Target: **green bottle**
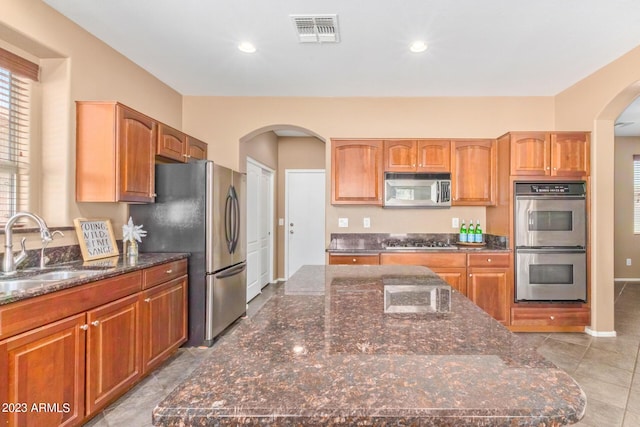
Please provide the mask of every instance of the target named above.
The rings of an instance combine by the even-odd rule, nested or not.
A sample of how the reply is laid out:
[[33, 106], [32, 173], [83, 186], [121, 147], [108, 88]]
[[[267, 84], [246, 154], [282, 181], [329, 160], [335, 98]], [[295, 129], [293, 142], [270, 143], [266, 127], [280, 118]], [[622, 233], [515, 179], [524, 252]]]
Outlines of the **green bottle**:
[[463, 220], [460, 228], [459, 237], [459, 242], [466, 243], [467, 241], [468, 236], [467, 231], [464, 220]]
[[479, 219], [476, 223], [474, 238], [475, 236], [475, 243], [482, 243], [483, 241], [483, 235], [482, 228], [481, 230]]
[[467, 231], [467, 236], [468, 234], [467, 241], [469, 243], [474, 243], [475, 241], [475, 233], [474, 229], [473, 222], [474, 221], [470, 220], [469, 225]]

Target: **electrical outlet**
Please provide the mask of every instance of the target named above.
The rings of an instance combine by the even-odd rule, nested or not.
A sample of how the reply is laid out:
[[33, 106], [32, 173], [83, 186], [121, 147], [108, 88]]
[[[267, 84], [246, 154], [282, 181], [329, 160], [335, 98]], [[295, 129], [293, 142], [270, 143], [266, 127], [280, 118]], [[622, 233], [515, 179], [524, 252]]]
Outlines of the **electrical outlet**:
[[632, 265], [632, 261], [631, 258], [627, 258], [626, 261], [626, 266], [630, 266]]
[[452, 218], [452, 222], [451, 224], [452, 228], [458, 228], [459, 226], [459, 218], [455, 217], [456, 218]]
[[338, 227], [344, 228], [348, 227], [348, 218], [339, 218], [338, 223]]
[[364, 219], [363, 217], [363, 227], [366, 228], [370, 228], [371, 224], [370, 219], [369, 217], [365, 217]]

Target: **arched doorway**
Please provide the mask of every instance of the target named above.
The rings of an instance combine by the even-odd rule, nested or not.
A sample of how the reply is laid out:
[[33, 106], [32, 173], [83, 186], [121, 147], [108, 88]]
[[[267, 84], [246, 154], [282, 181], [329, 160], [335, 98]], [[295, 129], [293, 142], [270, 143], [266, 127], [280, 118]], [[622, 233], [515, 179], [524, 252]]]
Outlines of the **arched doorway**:
[[[264, 241], [267, 236], [262, 229], [266, 227], [273, 230], [273, 255], [269, 261], [265, 251], [261, 250], [262, 255], [253, 257], [255, 265], [251, 266], [251, 259], [248, 255], [248, 272], [254, 272], [253, 277], [248, 273], [248, 285], [256, 286], [252, 279], [263, 281], [260, 277], [264, 270], [264, 265], [266, 261], [274, 273], [270, 279], [270, 283], [287, 278], [285, 249], [288, 242], [289, 223], [285, 223], [286, 211], [285, 199], [287, 194], [286, 171], [297, 170], [320, 170], [324, 172], [326, 154], [325, 138], [310, 130], [299, 126], [278, 124], [262, 127], [251, 132], [240, 138], [239, 151], [239, 167], [248, 173], [248, 182], [250, 176], [260, 176], [273, 170], [275, 184], [271, 202], [271, 212], [266, 212], [258, 190], [252, 196], [248, 190], [247, 196], [256, 198], [255, 203], [251, 204], [247, 200], [247, 206], [255, 208], [257, 212], [247, 212], [247, 247], [258, 246], [260, 240]], [[324, 207], [326, 203], [326, 197], [322, 197], [322, 228], [324, 236]], [[263, 172], [256, 172], [256, 164], [261, 165]], [[322, 250], [324, 255], [324, 237], [322, 243]], [[270, 221], [265, 221], [266, 216], [270, 217]], [[258, 184], [253, 189], [260, 188]]]

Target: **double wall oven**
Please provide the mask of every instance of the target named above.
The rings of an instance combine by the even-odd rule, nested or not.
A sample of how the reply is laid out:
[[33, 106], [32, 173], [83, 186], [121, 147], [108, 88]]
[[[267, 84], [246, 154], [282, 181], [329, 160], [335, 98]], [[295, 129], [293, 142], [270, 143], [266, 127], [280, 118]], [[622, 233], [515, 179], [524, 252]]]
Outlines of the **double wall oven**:
[[514, 187], [515, 272], [516, 289], [515, 296], [516, 301], [585, 302], [587, 297], [586, 248], [587, 231], [586, 208], [586, 185], [584, 181], [560, 182], [516, 182]]

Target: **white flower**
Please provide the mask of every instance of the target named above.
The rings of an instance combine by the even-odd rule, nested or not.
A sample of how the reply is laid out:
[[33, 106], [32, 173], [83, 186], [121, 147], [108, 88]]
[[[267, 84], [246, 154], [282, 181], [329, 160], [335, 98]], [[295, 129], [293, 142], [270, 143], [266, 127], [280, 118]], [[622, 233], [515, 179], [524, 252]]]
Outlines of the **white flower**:
[[142, 237], [146, 236], [147, 231], [141, 229], [143, 225], [134, 225], [131, 217], [130, 217], [127, 224], [122, 226], [123, 232], [123, 241], [133, 241], [134, 239], [140, 243]]

